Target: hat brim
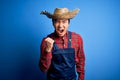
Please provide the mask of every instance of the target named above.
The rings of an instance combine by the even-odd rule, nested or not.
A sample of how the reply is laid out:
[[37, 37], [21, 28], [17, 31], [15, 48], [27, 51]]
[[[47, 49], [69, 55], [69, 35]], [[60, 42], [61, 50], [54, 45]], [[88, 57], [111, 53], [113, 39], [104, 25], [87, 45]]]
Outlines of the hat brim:
[[46, 11], [43, 11], [39, 14], [43, 14], [47, 16], [48, 18], [53, 19], [72, 19], [80, 10], [81, 9], [76, 9], [72, 11], [70, 12], [69, 12], [59, 15], [52, 14]]

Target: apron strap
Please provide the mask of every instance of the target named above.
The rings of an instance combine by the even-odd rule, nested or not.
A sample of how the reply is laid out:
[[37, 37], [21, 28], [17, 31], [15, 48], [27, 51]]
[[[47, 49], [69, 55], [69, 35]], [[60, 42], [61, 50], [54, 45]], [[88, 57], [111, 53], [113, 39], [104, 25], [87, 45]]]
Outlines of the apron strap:
[[53, 50], [55, 50], [59, 49], [55, 42], [53, 44]]
[[71, 40], [72, 34], [69, 30], [68, 32], [68, 48], [71, 48]]

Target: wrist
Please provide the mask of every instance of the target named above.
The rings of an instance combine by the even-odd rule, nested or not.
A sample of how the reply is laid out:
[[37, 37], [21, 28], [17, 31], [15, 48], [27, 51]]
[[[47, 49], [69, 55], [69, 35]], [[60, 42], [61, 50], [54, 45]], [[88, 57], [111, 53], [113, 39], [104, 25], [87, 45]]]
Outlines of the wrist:
[[46, 47], [45, 51], [48, 53], [51, 53], [51, 49], [47, 49]]

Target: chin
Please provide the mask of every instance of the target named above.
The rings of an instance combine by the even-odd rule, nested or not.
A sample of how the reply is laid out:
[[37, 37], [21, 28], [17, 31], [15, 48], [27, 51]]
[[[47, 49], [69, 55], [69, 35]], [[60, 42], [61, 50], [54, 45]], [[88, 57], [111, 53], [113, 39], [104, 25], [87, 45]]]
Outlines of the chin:
[[64, 33], [60, 34], [57, 34], [61, 37], [65, 35], [65, 33]]
[[59, 35], [59, 37], [63, 37], [65, 35]]

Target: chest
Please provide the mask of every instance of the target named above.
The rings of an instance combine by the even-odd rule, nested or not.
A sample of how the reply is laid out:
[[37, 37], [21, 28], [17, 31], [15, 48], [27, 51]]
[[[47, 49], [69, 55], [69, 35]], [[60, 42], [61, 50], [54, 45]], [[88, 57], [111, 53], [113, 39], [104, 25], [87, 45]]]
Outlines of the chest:
[[55, 39], [56, 45], [59, 47], [57, 48], [63, 49], [64, 48], [68, 48], [68, 38], [62, 37], [64, 38], [57, 38]]

